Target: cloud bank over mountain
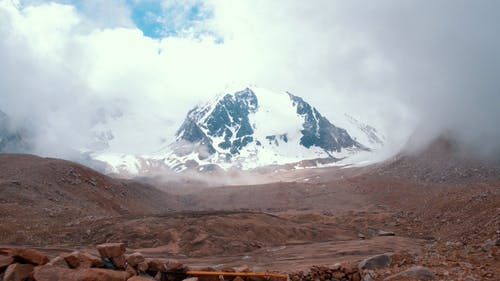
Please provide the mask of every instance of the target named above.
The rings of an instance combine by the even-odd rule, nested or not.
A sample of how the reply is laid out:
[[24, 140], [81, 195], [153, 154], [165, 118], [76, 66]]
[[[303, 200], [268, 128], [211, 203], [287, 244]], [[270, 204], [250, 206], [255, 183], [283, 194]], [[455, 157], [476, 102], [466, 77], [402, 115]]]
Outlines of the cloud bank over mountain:
[[17, 123], [32, 127], [37, 137], [36, 150], [41, 154], [61, 156], [73, 153], [73, 149], [89, 146], [96, 140], [95, 127], [113, 125], [114, 148], [124, 153], [138, 153], [172, 140], [176, 129], [192, 106], [235, 85], [252, 84], [279, 91], [288, 91], [306, 98], [331, 120], [338, 114], [349, 112], [363, 120], [368, 120], [386, 132], [388, 142], [402, 143], [415, 129], [423, 142], [444, 131], [451, 131], [466, 143], [472, 144], [487, 154], [499, 146], [500, 129], [495, 122], [499, 120], [500, 82], [495, 76], [500, 72], [500, 40], [497, 34], [496, 13], [500, 9], [498, 1], [443, 1], [428, 3], [417, 1], [386, 1], [375, 3], [356, 1], [318, 1], [313, 3], [301, 1], [108, 1], [14, 1], [2, 0], [0, 4], [0, 108]]

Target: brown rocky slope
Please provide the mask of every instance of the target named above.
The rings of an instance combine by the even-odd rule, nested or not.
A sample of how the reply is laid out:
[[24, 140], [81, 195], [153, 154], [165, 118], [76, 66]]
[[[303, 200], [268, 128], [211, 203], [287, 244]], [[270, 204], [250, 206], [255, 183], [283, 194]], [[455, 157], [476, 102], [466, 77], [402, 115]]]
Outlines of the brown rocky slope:
[[0, 219], [2, 223], [0, 227], [0, 240], [4, 243], [13, 243], [14, 238], [22, 240], [30, 235], [32, 229], [47, 229], [49, 232], [51, 227], [72, 223], [84, 218], [93, 217], [106, 217], [130, 214], [135, 215], [161, 213], [178, 207], [175, 196], [171, 196], [151, 186], [135, 182], [110, 178], [84, 166], [64, 160], [40, 157], [22, 154], [0, 154]]
[[[364, 168], [331, 168], [274, 172], [275, 182], [254, 186], [235, 186], [200, 189], [196, 188], [177, 197], [167, 196], [176, 212], [158, 213], [156, 207], [149, 209], [150, 214], [118, 211], [112, 208], [102, 212], [110, 215], [90, 215], [74, 213], [73, 220], [57, 225], [58, 217], [43, 217], [42, 221], [53, 223], [53, 229], [45, 229], [38, 221], [40, 216], [28, 220], [20, 207], [19, 212], [11, 215], [5, 230], [13, 230], [0, 240], [0, 244], [35, 245], [45, 252], [71, 252], [74, 248], [90, 250], [97, 244], [108, 242], [126, 242], [130, 247], [146, 256], [176, 259], [192, 266], [235, 267], [246, 264], [255, 269], [275, 269], [295, 273], [290, 276], [293, 280], [337, 280], [357, 280], [351, 267], [338, 267], [336, 263], [347, 262], [357, 264], [364, 259], [384, 262], [379, 268], [358, 270], [366, 280], [497, 280], [500, 275], [500, 252], [497, 243], [500, 236], [500, 185], [499, 170], [494, 162], [468, 158], [456, 153], [451, 146], [436, 142], [427, 149], [419, 152], [402, 154], [387, 162]], [[69, 172], [56, 174], [53, 181], [64, 182]], [[16, 202], [0, 203], [0, 208], [8, 209], [21, 198], [15, 196]], [[12, 224], [16, 219], [25, 223]]]

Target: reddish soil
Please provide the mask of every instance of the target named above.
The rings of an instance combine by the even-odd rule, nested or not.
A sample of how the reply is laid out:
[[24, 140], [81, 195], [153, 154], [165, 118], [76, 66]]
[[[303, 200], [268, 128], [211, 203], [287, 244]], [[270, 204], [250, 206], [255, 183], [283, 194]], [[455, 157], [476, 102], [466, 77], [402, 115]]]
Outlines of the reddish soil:
[[[179, 206], [174, 196], [170, 196], [151, 186], [130, 181], [113, 179], [98, 173], [86, 167], [68, 161], [18, 154], [0, 154], [0, 227], [0, 241], [5, 244], [44, 244], [55, 230], [69, 224], [77, 223], [86, 219], [133, 214], [141, 214], [162, 213]], [[39, 236], [42, 232], [48, 234]]]
[[[36, 246], [51, 254], [76, 248], [92, 249], [98, 243], [122, 241], [147, 256], [173, 258], [190, 265], [219, 267], [248, 265], [256, 270], [273, 269], [288, 271], [302, 270], [314, 265], [329, 265], [345, 261], [355, 262], [373, 255], [389, 252], [397, 253], [391, 267], [373, 271], [374, 280], [380, 280], [415, 265], [426, 266], [442, 280], [500, 280], [500, 249], [488, 242], [500, 238], [500, 170], [495, 162], [466, 159], [451, 152], [446, 143], [437, 143], [428, 150], [412, 155], [402, 155], [388, 162], [365, 168], [332, 168], [283, 171], [267, 176], [276, 179], [274, 183], [249, 186], [200, 187], [194, 186], [182, 192], [171, 186], [157, 186], [164, 191], [169, 190], [179, 195], [164, 193], [148, 185], [108, 178], [84, 167], [65, 161], [18, 155], [0, 155], [0, 244]], [[379, 236], [385, 232], [393, 232], [395, 236]]]

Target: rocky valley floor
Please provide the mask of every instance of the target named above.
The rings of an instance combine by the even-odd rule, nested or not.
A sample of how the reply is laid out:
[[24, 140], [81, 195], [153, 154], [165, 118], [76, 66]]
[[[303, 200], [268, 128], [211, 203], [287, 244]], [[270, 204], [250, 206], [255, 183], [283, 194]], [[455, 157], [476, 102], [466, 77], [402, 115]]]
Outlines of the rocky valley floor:
[[[97, 255], [96, 244], [121, 241], [127, 245], [127, 253], [140, 252], [146, 257], [175, 260], [194, 269], [209, 267], [219, 269], [247, 266], [253, 271], [275, 271], [291, 273], [292, 280], [356, 280], [352, 272], [335, 278], [337, 263], [342, 264], [343, 271], [355, 264], [364, 280], [500, 280], [500, 169], [457, 161], [456, 169], [428, 170], [429, 161], [409, 158], [398, 159], [398, 166], [393, 163], [362, 168], [339, 168], [307, 169], [274, 173], [275, 181], [267, 184], [230, 186], [186, 189], [181, 193], [173, 186], [154, 186], [108, 178], [78, 165], [63, 161], [37, 158], [30, 156], [1, 155], [0, 196], [0, 243], [5, 247], [19, 246], [37, 249], [52, 258], [76, 249]], [[376, 262], [363, 267], [359, 262], [374, 256]], [[32, 168], [24, 163], [39, 163]]]

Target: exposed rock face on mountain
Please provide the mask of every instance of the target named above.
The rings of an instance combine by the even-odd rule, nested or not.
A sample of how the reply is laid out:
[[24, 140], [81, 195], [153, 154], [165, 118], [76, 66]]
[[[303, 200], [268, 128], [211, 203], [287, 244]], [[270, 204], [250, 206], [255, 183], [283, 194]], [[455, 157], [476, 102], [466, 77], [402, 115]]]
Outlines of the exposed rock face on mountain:
[[307, 103], [302, 98], [289, 94], [290, 98], [293, 102], [293, 106], [297, 107], [297, 113], [304, 118], [302, 134], [303, 135], [300, 140], [300, 144], [308, 148], [312, 146], [320, 147], [327, 151], [335, 151], [339, 152], [344, 148], [356, 147], [357, 148], [362, 148], [362, 145], [352, 139], [345, 129], [340, 128], [333, 125], [314, 108]]
[[[249, 118], [249, 114], [257, 112], [258, 106], [258, 100], [251, 90], [248, 89], [232, 95], [226, 95], [213, 105], [208, 105], [202, 108], [195, 108], [189, 112], [185, 121], [177, 133], [178, 139], [187, 141], [193, 143], [198, 142], [207, 146], [209, 154], [213, 154], [217, 151], [215, 146], [221, 149], [230, 152], [226, 155], [230, 158], [232, 154], [237, 154], [241, 148], [254, 141], [253, 137], [254, 129], [251, 124]], [[215, 143], [212, 138], [221, 138], [221, 142]]]
[[[216, 165], [226, 168], [230, 167], [249, 168], [267, 165], [299, 162], [306, 159], [329, 158], [333, 160], [343, 158], [355, 152], [369, 150], [368, 146], [358, 142], [344, 129], [333, 124], [316, 109], [300, 97], [287, 93], [277, 93], [259, 88], [247, 88], [233, 94], [227, 94], [203, 106], [196, 107], [189, 112], [184, 122], [176, 134], [176, 140], [171, 146], [172, 152], [166, 159], [167, 164], [177, 170], [204, 165]], [[363, 132], [367, 134], [373, 134], [378, 141], [382, 142], [376, 135], [376, 130]]]

